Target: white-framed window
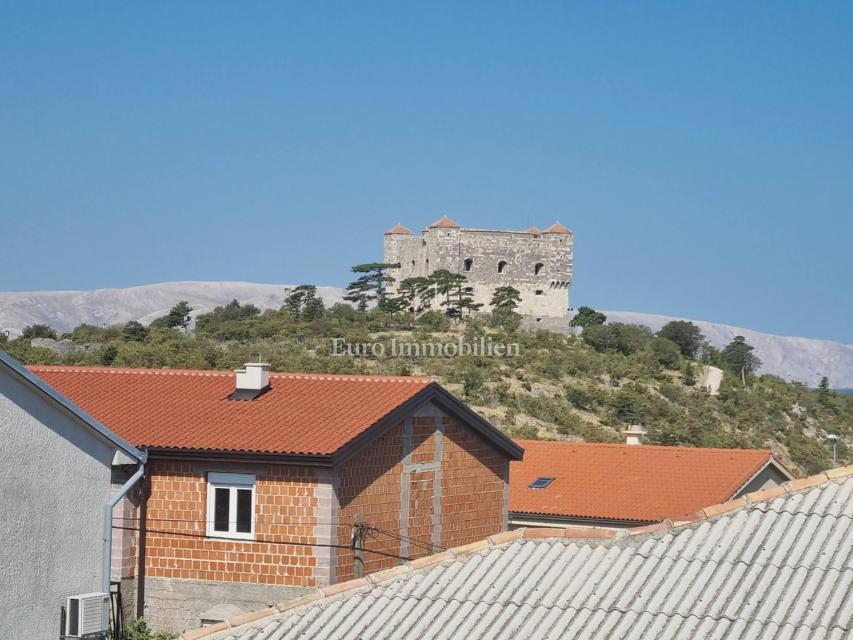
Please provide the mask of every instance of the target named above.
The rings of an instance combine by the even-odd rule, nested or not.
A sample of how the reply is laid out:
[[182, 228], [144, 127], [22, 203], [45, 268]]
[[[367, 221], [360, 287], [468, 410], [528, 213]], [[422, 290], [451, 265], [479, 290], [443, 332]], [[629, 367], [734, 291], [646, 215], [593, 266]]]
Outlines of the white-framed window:
[[208, 472], [207, 535], [211, 537], [223, 537], [239, 539], [254, 539], [255, 527], [255, 476], [251, 474]]

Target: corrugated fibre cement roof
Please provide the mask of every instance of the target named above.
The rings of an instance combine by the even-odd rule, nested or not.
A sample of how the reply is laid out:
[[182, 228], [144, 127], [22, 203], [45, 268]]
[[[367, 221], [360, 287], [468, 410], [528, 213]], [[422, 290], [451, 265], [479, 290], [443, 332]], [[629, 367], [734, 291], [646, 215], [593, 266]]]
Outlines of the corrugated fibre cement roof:
[[206, 631], [189, 632], [183, 637], [237, 640], [290, 640], [314, 638], [341, 640], [488, 639], [493, 640], [682, 638], [689, 639], [850, 639], [853, 597], [853, 466], [752, 494], [732, 502], [703, 509], [686, 522], [657, 524], [626, 531], [532, 529], [510, 532], [341, 585], [337, 585]]

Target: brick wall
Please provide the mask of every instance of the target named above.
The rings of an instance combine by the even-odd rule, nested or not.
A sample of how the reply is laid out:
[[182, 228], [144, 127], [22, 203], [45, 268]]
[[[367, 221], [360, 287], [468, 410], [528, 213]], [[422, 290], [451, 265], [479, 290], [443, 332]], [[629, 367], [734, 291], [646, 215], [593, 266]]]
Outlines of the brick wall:
[[[315, 567], [317, 562], [315, 547], [280, 543], [286, 541], [309, 545], [317, 542], [317, 481], [315, 470], [305, 467], [278, 465], [232, 468], [217, 467], [208, 469], [199, 464], [161, 461], [149, 464], [150, 494], [147, 503], [147, 530], [145, 542], [146, 577], [240, 582], [271, 585], [316, 586]], [[255, 541], [206, 539], [207, 499], [207, 471], [221, 471], [256, 474]]]
[[[432, 405], [418, 411], [415, 416], [395, 426], [376, 442], [342, 465], [339, 480], [340, 525], [338, 529], [338, 544], [348, 545], [356, 515], [360, 513], [367, 524], [396, 533], [397, 537], [378, 532], [365, 540], [365, 548], [410, 558], [420, 557], [438, 549], [474, 542], [506, 528], [508, 461], [504, 454], [455, 418], [448, 417]], [[352, 578], [352, 551], [337, 550], [337, 582]], [[365, 552], [365, 573], [397, 565], [399, 560]]]
[[[399, 532], [401, 519], [400, 500], [403, 451], [403, 426], [398, 424], [341, 466], [339, 472], [338, 502], [340, 507], [339, 515], [338, 544], [347, 546], [351, 544], [352, 526], [358, 513], [362, 514], [365, 522], [388, 531]], [[401, 552], [399, 540], [386, 535], [376, 535], [365, 540], [365, 546], [371, 549], [397, 555]], [[348, 549], [337, 549], [337, 562], [336, 581], [340, 582], [352, 578], [353, 553]], [[396, 559], [365, 553], [365, 573], [397, 565]]]
[[[201, 463], [152, 461], [148, 468], [150, 492], [147, 502], [147, 528], [145, 551], [146, 577], [306, 587], [347, 580], [353, 576], [352, 527], [359, 513], [367, 524], [380, 529], [365, 540], [365, 573], [397, 565], [400, 559], [371, 553], [375, 551], [413, 559], [443, 548], [474, 542], [506, 528], [506, 484], [508, 461], [502, 452], [458, 420], [429, 404], [375, 440], [336, 471], [284, 465], [205, 465]], [[206, 539], [207, 471], [253, 473], [256, 477], [256, 541]], [[311, 546], [337, 544], [344, 548]]]
[[509, 461], [505, 455], [474, 432], [454, 418], [445, 419], [445, 426], [442, 462], [443, 484], [441, 498], [441, 546], [446, 548], [480, 540], [507, 527], [508, 494], [507, 489]]

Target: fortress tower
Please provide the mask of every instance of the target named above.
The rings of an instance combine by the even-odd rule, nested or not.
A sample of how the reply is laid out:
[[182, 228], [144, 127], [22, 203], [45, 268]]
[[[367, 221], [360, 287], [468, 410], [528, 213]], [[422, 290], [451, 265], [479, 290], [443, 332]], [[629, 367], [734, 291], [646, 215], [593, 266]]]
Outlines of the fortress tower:
[[525, 317], [528, 324], [538, 322], [553, 326], [564, 324], [568, 320], [569, 295], [573, 264], [573, 232], [558, 222], [543, 230], [532, 227], [524, 231], [506, 231], [462, 228], [445, 215], [416, 236], [407, 228], [399, 224], [384, 233], [384, 263], [400, 263], [399, 268], [388, 271], [397, 281], [388, 289], [393, 294], [396, 290], [396, 284], [409, 277], [427, 276], [439, 268], [464, 274], [473, 287], [475, 301], [484, 305], [483, 310], [489, 310], [493, 291], [500, 286], [510, 285], [520, 292], [521, 303], [517, 311]]

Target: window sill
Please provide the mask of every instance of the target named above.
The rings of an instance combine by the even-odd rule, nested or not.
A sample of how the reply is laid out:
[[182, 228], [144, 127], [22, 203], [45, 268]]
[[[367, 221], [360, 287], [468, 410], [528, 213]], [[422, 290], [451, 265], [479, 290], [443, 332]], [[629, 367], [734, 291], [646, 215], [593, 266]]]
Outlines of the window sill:
[[255, 540], [255, 533], [245, 533], [227, 532], [208, 530], [206, 533], [206, 538], [213, 540], [230, 540], [253, 541]]

